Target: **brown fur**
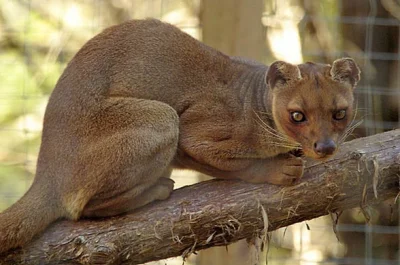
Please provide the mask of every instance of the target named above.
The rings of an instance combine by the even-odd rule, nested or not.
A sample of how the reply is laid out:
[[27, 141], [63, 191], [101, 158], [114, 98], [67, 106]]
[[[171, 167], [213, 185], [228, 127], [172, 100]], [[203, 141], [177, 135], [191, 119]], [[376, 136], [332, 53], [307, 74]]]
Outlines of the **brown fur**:
[[[172, 26], [155, 20], [141, 20], [129, 22], [109, 28], [86, 43], [69, 64], [60, 78], [50, 98], [45, 114], [42, 141], [34, 183], [23, 198], [0, 215], [0, 253], [24, 244], [58, 218], [78, 219], [83, 216], [90, 217], [111, 216], [127, 212], [156, 200], [166, 200], [173, 188], [173, 181], [169, 179], [172, 168], [185, 168], [199, 171], [218, 178], [233, 179], [237, 178], [256, 183], [290, 184], [303, 175], [303, 159], [289, 155], [288, 151], [301, 147], [309, 157], [319, 158], [312, 149], [316, 142], [329, 139], [338, 140], [351, 119], [353, 99], [353, 88], [359, 79], [359, 71], [352, 59], [335, 60], [333, 66], [308, 63], [298, 66], [276, 61], [270, 68], [261, 64], [227, 56], [199, 42]], [[332, 122], [332, 112], [341, 107], [348, 107], [348, 118], [340, 122]], [[289, 118], [292, 110], [304, 112], [308, 119], [305, 124], [293, 124]]]

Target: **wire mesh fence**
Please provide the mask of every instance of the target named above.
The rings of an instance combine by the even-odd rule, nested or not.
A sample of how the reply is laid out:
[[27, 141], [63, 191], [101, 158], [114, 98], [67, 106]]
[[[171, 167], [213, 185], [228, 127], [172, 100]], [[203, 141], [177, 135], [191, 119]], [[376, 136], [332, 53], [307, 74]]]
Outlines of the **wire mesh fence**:
[[[204, 33], [202, 13], [213, 1], [143, 0], [114, 0], [56, 1], [28, 0], [14, 1], [0, 0], [0, 197], [0, 211], [19, 198], [29, 187], [34, 174], [40, 138], [42, 120], [48, 96], [65, 66], [77, 50], [92, 36], [108, 26], [133, 18], [155, 17], [176, 25], [193, 36], [201, 40]], [[264, 10], [258, 15], [263, 27], [264, 50], [259, 60], [267, 64], [277, 59], [297, 63], [308, 61], [331, 63], [333, 59], [349, 55], [358, 62], [362, 70], [362, 79], [356, 90], [358, 100], [359, 118], [365, 120], [355, 132], [354, 137], [365, 136], [400, 127], [400, 2], [395, 0], [314, 1], [310, 0], [261, 0]], [[400, 264], [399, 240], [400, 236], [398, 202], [389, 201], [364, 210], [370, 213], [369, 226], [363, 212], [357, 209], [344, 212], [340, 218], [335, 236], [330, 218], [322, 218], [293, 226], [274, 233], [269, 253], [261, 255], [261, 264], [267, 256], [269, 264], [364, 264], [385, 265]], [[189, 180], [186, 173], [179, 173], [176, 177], [181, 185], [197, 181], [195, 177]], [[194, 264], [203, 264], [200, 255], [187, 262]], [[220, 261], [212, 264], [229, 264]], [[175, 264], [172, 259], [168, 264]]]

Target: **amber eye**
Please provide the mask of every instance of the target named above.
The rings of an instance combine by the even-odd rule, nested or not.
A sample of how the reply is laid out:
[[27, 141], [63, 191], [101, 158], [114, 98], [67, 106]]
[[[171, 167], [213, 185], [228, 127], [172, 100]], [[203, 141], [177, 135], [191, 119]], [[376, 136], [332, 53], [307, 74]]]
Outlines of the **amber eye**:
[[302, 112], [296, 111], [290, 113], [292, 121], [296, 123], [304, 122], [306, 120], [305, 116]]
[[346, 110], [340, 110], [336, 112], [335, 112], [333, 116], [334, 119], [337, 120], [341, 120], [345, 118], [346, 116]]

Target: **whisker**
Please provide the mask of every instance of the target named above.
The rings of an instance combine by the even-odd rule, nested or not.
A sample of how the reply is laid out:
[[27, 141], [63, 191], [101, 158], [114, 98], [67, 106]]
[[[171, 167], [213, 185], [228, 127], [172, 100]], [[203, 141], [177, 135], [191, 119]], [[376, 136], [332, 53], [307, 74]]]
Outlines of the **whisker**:
[[361, 120], [354, 122], [354, 121], [351, 123], [350, 124], [346, 129], [343, 135], [340, 137], [339, 142], [339, 143], [343, 143], [346, 139], [347, 138], [351, 135], [355, 128], [356, 128], [365, 120]]
[[298, 145], [282, 144], [276, 143], [270, 143], [270, 145], [275, 146], [289, 147], [292, 148], [300, 148], [300, 146]]
[[[297, 145], [291, 142], [286, 139], [276, 135], [272, 133], [265, 128], [262, 128], [266, 130], [266, 132], [270, 133], [272, 137], [272, 141], [273, 140], [277, 142], [273, 142], [273, 141], [268, 144], [272, 145], [278, 145], [278, 144], [283, 146], [291, 146], [296, 147]], [[267, 136], [264, 134], [256, 134], [263, 137]], [[261, 124], [260, 126], [262, 126]]]
[[362, 124], [364, 120], [362, 119], [355, 122], [356, 123], [350, 124], [350, 126], [345, 130], [349, 131], [347, 130], [351, 130], [355, 128], [361, 124]]
[[341, 138], [340, 136], [339, 142], [342, 143], [343, 143], [348, 136], [353, 132], [353, 130], [363, 122], [363, 120], [359, 120], [358, 122], [355, 122], [355, 120], [357, 116], [358, 111], [356, 107], [356, 109], [352, 120], [344, 132], [344, 133]]
[[[281, 141], [285, 141], [287, 139], [285, 139], [279, 135], [275, 133], [272, 131], [271, 131], [263, 125], [263, 124], [256, 120], [256, 121], [265, 131], [267, 133], [274, 139]], [[265, 136], [264, 134], [263, 136]]]
[[286, 137], [283, 135], [278, 131], [273, 128], [261, 119], [261, 117], [253, 110], [255, 114], [259, 120], [264, 126], [263, 128], [266, 129], [268, 128], [270, 132], [274, 133], [275, 135], [280, 137], [283, 140], [287, 141]]
[[285, 137], [281, 135], [278, 131], [275, 130], [264, 122], [258, 115], [257, 113], [256, 115], [258, 119], [261, 123], [259, 123], [256, 119], [255, 121], [265, 130], [269, 133], [277, 138], [282, 140], [287, 141]]
[[291, 149], [303, 149], [299, 146], [291, 146], [283, 145], [275, 144], [271, 144], [271, 146], [276, 147], [281, 147]]
[[353, 132], [355, 128], [359, 126], [363, 121], [363, 118], [368, 114], [366, 114], [358, 121], [356, 121], [357, 116], [359, 111], [360, 111], [360, 108], [358, 108], [358, 103], [356, 103], [355, 112], [352, 120], [346, 129], [342, 137], [340, 137], [339, 141], [340, 143], [344, 142], [347, 137]]
[[355, 128], [359, 126], [362, 122], [362, 120], [348, 127], [343, 135], [342, 139], [345, 139], [348, 135], [352, 133]]
[[[272, 117], [272, 113], [268, 112], [261, 111], [257, 111], [259, 113], [263, 115], [265, 115], [269, 117]], [[254, 111], [257, 112], [254, 110], [252, 111]]]
[[[299, 145], [293, 144], [288, 143], [288, 144], [276, 142], [272, 142], [268, 144], [271, 146], [281, 147], [290, 148], [294, 148], [301, 149], [301, 146], [298, 144]], [[266, 135], [258, 134], [256, 135], [264, 136]]]
[[[266, 123], [258, 114], [254, 109], [253, 111], [257, 118], [255, 120], [265, 131], [266, 132], [274, 139], [278, 141], [279, 142], [274, 142], [268, 143], [272, 146], [277, 147], [281, 147], [293, 149], [298, 149], [302, 146], [298, 143], [294, 143], [290, 141], [281, 133]], [[265, 137], [265, 135], [257, 134], [264, 137]]]

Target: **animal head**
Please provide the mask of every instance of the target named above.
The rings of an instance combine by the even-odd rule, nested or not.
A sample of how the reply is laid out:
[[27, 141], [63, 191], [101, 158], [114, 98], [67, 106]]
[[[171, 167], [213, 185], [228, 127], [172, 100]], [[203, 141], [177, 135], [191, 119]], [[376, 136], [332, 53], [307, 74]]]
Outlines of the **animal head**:
[[266, 81], [269, 86], [269, 100], [272, 106], [272, 114], [277, 130], [291, 141], [300, 144], [305, 156], [317, 159], [325, 159], [331, 156], [336, 152], [338, 145], [348, 132], [352, 122], [354, 114], [353, 103], [354, 99], [353, 92], [360, 78], [360, 70], [352, 58], [343, 58], [334, 61], [332, 65], [308, 63], [297, 65], [290, 64], [282, 61], [275, 61], [267, 71]]

